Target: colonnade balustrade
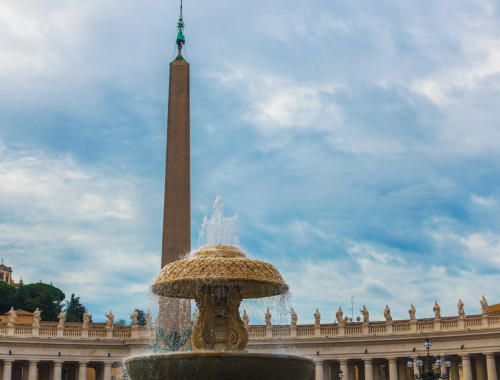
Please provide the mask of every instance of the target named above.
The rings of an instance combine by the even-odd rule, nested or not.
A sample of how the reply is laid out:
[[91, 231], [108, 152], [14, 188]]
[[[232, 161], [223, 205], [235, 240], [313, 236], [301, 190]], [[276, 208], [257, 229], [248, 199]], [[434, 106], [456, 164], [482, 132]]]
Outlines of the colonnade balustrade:
[[122, 360], [107, 361], [101, 362], [97, 361], [68, 359], [52, 359], [44, 357], [36, 360], [21, 358], [0, 358], [0, 380], [90, 380], [87, 373], [90, 373], [92, 380], [112, 380], [112, 368], [121, 368], [122, 364]]
[[[412, 380], [411, 372], [407, 366], [407, 362], [408, 358], [403, 357], [383, 358], [378, 358], [368, 357], [363, 358], [331, 360], [327, 359], [315, 359], [315, 380], [340, 380], [340, 371], [342, 371], [344, 380]], [[448, 368], [444, 365], [442, 369], [442, 373], [447, 374], [450, 380], [496, 380], [499, 378], [500, 366], [498, 362], [500, 357], [500, 353], [488, 353], [486, 354], [473, 354], [453, 355], [451, 358], [452, 367]]]

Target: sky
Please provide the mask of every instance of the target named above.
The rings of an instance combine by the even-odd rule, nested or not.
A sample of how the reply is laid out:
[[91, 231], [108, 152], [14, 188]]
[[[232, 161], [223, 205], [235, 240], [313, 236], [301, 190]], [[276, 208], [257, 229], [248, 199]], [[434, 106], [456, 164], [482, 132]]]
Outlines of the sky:
[[[299, 323], [312, 323], [318, 307], [324, 323], [334, 321], [338, 306], [355, 318], [365, 304], [372, 320], [383, 320], [384, 306], [389, 305], [394, 319], [406, 319], [412, 302], [419, 318], [433, 316], [432, 307], [436, 299], [444, 316], [456, 315], [458, 298], [464, 300], [466, 314], [480, 314], [479, 300], [484, 293], [490, 304], [500, 303], [500, 113], [500, 4], [492, 0], [424, 0], [417, 2], [356, 0], [184, 1], [185, 53], [191, 69], [191, 200], [192, 248], [200, 247], [198, 235], [204, 215], [210, 215], [216, 195], [223, 195], [226, 216], [238, 215], [241, 246], [250, 257], [275, 264], [292, 290], [286, 304], [273, 303], [273, 322], [288, 323], [290, 306], [298, 313]], [[14, 280], [52, 282], [69, 296], [74, 292], [98, 322], [108, 310], [127, 321], [134, 308], [146, 309], [155, 307], [148, 288], [160, 269], [169, 65], [175, 56], [176, 23], [179, 16], [179, 1], [133, 0], [23, 0], [0, 2], [0, 255], [14, 270]], [[263, 309], [249, 305], [251, 323], [263, 323]]]

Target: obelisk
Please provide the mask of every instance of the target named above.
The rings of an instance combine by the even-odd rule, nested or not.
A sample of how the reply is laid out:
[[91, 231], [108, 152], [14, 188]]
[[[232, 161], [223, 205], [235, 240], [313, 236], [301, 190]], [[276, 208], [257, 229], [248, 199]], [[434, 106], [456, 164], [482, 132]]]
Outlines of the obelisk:
[[[177, 39], [178, 55], [170, 64], [167, 133], [167, 141], [164, 208], [163, 233], [161, 267], [171, 262], [178, 260], [189, 252], [191, 244], [190, 223], [190, 81], [189, 64], [182, 55], [182, 48], [185, 42], [183, 31], [182, 0], [181, 5]], [[176, 299], [160, 300], [160, 315], [166, 315], [166, 320], [161, 322], [162, 327], [167, 331], [185, 329], [190, 324], [190, 302]]]

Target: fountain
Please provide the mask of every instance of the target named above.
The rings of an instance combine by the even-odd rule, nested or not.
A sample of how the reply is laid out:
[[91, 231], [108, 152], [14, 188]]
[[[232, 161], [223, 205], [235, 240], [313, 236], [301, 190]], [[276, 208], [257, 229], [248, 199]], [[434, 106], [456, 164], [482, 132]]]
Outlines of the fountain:
[[[250, 380], [304, 380], [309, 379], [314, 367], [312, 360], [298, 356], [285, 354], [249, 353], [244, 350], [248, 342], [248, 333], [239, 313], [239, 306], [243, 299], [267, 297], [283, 294], [288, 291], [288, 287], [275, 267], [269, 263], [250, 259], [236, 246], [219, 244], [203, 246], [185, 259], [170, 263], [163, 268], [152, 286], [152, 291], [161, 296], [188, 299], [194, 299], [199, 311], [199, 316], [193, 327], [191, 337], [192, 352], [181, 352], [154, 354], [129, 358], [124, 361], [131, 380], [209, 380], [213, 379]], [[222, 201], [218, 196], [214, 208], [214, 218], [218, 223], [210, 223], [205, 219], [203, 226], [209, 242], [213, 242], [214, 236], [235, 230], [236, 219], [222, 217]]]

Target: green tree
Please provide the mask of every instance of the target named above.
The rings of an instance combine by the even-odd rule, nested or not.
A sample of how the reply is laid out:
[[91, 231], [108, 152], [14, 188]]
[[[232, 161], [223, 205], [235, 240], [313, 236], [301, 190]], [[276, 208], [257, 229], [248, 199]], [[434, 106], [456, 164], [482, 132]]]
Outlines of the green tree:
[[146, 324], [146, 316], [144, 311], [143, 310], [137, 309], [137, 313], [138, 313], [137, 317], [137, 321], [139, 326], [145, 326]]
[[15, 294], [16, 290], [17, 289], [13, 286], [2, 281], [0, 281], [0, 314], [4, 314], [9, 311], [12, 306], [14, 305], [13, 302], [13, 298]]
[[66, 302], [65, 313], [66, 311], [66, 321], [71, 322], [83, 322], [83, 316], [85, 312], [85, 308], [80, 302], [80, 297], [75, 297], [74, 292], [71, 296], [70, 300]]
[[124, 319], [120, 319], [114, 324], [117, 326], [126, 326], [126, 321]]

